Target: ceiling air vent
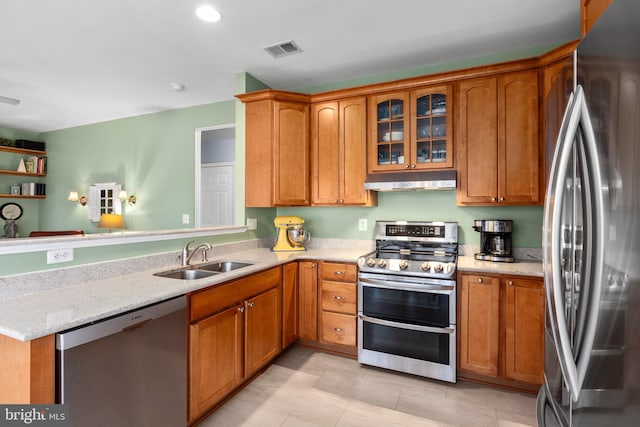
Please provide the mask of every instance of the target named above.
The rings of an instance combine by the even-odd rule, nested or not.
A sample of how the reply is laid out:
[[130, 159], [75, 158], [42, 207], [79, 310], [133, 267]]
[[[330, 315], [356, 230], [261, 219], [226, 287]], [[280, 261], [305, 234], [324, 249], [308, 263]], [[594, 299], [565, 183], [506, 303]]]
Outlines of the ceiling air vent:
[[284, 56], [303, 52], [303, 50], [292, 40], [284, 42], [278, 43], [264, 48], [267, 52], [275, 58], [279, 58]]

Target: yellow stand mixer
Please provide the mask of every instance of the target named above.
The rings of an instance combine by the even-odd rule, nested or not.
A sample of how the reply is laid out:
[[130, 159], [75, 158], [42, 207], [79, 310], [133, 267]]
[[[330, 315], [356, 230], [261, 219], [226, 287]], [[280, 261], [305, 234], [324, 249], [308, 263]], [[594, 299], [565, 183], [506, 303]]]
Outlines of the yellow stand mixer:
[[309, 241], [311, 237], [309, 232], [303, 229], [304, 219], [296, 216], [278, 216], [274, 218], [274, 224], [277, 229], [277, 236], [275, 245], [272, 249], [272, 251], [302, 251], [306, 250], [302, 244]]

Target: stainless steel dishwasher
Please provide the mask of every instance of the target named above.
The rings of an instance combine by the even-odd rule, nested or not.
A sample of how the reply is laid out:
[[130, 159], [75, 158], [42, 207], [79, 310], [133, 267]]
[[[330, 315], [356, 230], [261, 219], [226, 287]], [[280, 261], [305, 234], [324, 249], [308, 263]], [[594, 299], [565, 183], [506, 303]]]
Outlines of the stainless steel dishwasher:
[[186, 382], [187, 374], [186, 351], [187, 342], [186, 297], [182, 296], [60, 333], [56, 334], [56, 362], [57, 402], [67, 404], [71, 426], [78, 427], [94, 426], [125, 427], [184, 427], [187, 423], [186, 396]]

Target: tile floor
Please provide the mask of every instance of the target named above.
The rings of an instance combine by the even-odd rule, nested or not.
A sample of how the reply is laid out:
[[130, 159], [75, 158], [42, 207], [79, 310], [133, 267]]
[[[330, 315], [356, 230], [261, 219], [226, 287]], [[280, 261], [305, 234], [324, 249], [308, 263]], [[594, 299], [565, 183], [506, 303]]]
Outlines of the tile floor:
[[273, 365], [202, 423], [201, 427], [230, 427], [245, 426], [268, 427], [314, 427], [318, 426], [355, 427], [389, 426], [406, 427], [418, 426], [513, 427], [536, 426], [535, 409], [535, 396], [511, 392], [464, 382], [452, 384], [360, 365], [356, 360], [314, 351], [303, 347], [294, 346], [279, 357]]

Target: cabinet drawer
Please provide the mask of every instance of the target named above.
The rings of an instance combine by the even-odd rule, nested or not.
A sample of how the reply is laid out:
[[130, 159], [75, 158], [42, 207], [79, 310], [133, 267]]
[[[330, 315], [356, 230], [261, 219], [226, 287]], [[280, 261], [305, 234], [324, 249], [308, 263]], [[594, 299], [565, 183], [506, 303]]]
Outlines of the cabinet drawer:
[[320, 340], [325, 343], [346, 345], [349, 346], [356, 346], [356, 316], [327, 312], [322, 312], [322, 324]]
[[321, 286], [321, 310], [356, 315], [356, 298], [357, 293], [355, 284], [329, 281], [322, 281]]
[[325, 280], [339, 281], [344, 282], [350, 282], [355, 283], [357, 276], [357, 268], [355, 264], [350, 264], [330, 262], [323, 262], [322, 265], [321, 278]]
[[190, 321], [193, 321], [213, 313], [238, 302], [256, 295], [274, 287], [281, 285], [282, 279], [281, 267], [277, 267], [220, 285], [216, 285], [211, 288], [193, 293], [190, 297]]

